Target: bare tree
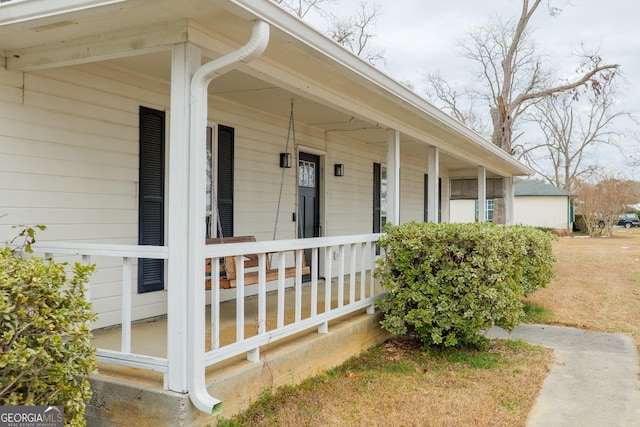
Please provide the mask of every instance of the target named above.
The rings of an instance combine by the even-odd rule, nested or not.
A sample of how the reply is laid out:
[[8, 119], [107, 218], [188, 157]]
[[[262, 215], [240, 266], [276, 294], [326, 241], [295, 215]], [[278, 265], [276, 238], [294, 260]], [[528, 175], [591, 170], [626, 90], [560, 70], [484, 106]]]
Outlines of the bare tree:
[[306, 17], [309, 12], [314, 11], [324, 14], [323, 4], [327, 4], [336, 0], [271, 0], [275, 3], [302, 19]]
[[333, 40], [346, 47], [357, 55], [363, 58], [372, 64], [378, 63], [384, 59], [384, 50], [374, 47], [370, 42], [375, 37], [371, 30], [375, 28], [376, 21], [381, 12], [380, 7], [375, 4], [371, 4], [361, 1], [357, 15], [345, 16], [332, 13], [329, 16], [329, 25], [328, 34]]
[[471, 94], [464, 89], [459, 88], [457, 85], [445, 79], [440, 72], [433, 72], [425, 75], [425, 81], [429, 82], [425, 90], [428, 98], [432, 100], [436, 99], [440, 101], [440, 108], [459, 121], [482, 135], [486, 135], [487, 128], [481, 117], [476, 114]]
[[[481, 89], [474, 91], [466, 90], [466, 95], [486, 102], [493, 127], [491, 140], [495, 144], [511, 154], [514, 141], [519, 137], [514, 132], [518, 119], [532, 105], [546, 97], [578, 88], [590, 83], [593, 87], [598, 85], [602, 72], [618, 68], [617, 64], [604, 64], [599, 56], [595, 55], [584, 58], [582, 71], [578, 76], [559, 83], [552, 83], [551, 72], [544, 67], [545, 61], [531, 37], [528, 28], [531, 19], [544, 0], [523, 0], [520, 16], [516, 19], [504, 20], [497, 17], [485, 25], [469, 31], [462, 45], [463, 56], [478, 65], [478, 79], [484, 83]], [[548, 9], [551, 14], [558, 14], [560, 10], [551, 6], [547, 0]]]
[[373, 45], [371, 41], [375, 38], [374, 31], [377, 19], [381, 13], [380, 6], [366, 1], [361, 1], [357, 13], [350, 15], [331, 11], [328, 4], [337, 2], [334, 0], [271, 0], [302, 19], [307, 19], [310, 13], [314, 12], [323, 19], [326, 24], [325, 32], [330, 38], [372, 64], [376, 64], [384, 60], [384, 50]]
[[606, 73], [602, 71], [600, 80], [591, 82], [591, 90], [582, 92], [575, 90], [558, 93], [548, 96], [533, 104], [528, 119], [540, 128], [541, 136], [538, 141], [517, 143], [513, 147], [514, 155], [523, 159], [548, 182], [555, 186], [571, 191], [579, 180], [583, 180], [596, 171], [597, 166], [588, 163], [590, 154], [594, 154], [598, 147], [604, 145], [616, 145], [616, 137], [620, 135], [611, 128], [617, 118], [629, 115], [617, 110], [615, 77], [617, 70], [613, 69]]
[[593, 236], [600, 233], [611, 237], [613, 227], [618, 221], [619, 215], [627, 211], [629, 205], [638, 202], [638, 189], [636, 183], [632, 181], [615, 179], [616, 178], [607, 177], [595, 183], [583, 181], [578, 182], [575, 189], [577, 213], [582, 215], [589, 235]]

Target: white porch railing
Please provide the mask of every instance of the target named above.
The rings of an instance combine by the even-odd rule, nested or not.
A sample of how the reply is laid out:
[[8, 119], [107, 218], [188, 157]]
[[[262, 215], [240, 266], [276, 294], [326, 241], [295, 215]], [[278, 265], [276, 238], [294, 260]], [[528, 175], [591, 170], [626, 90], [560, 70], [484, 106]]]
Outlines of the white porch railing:
[[[314, 328], [320, 333], [328, 333], [330, 321], [363, 309], [370, 313], [374, 313], [374, 302], [382, 293], [372, 274], [375, 269], [376, 250], [375, 243], [380, 234], [209, 245], [205, 247], [205, 257], [211, 260], [213, 273], [218, 271], [221, 259], [237, 256], [237, 286], [229, 290], [220, 290], [220, 275], [212, 274], [212, 283], [209, 328], [202, 325], [202, 330], [208, 330], [205, 362], [207, 366], [246, 353], [249, 360], [259, 361], [261, 347], [300, 332]], [[132, 327], [135, 308], [132, 303], [134, 281], [132, 269], [139, 258], [168, 259], [168, 247], [163, 247], [55, 242], [38, 242], [32, 246], [35, 252], [49, 258], [80, 258], [84, 264], [92, 263], [92, 257], [119, 260], [121, 267], [121, 319], [120, 350], [97, 348], [97, 359], [103, 362], [162, 372], [167, 376], [169, 367], [168, 358], [132, 352]], [[244, 271], [243, 254], [259, 254], [258, 285], [244, 286]], [[283, 273], [287, 264], [301, 265], [305, 250], [312, 252], [310, 281], [303, 283], [301, 267], [297, 269], [295, 277], [287, 279]], [[223, 308], [230, 305], [220, 300], [223, 293], [234, 295], [235, 320], [224, 317]], [[266, 256], [270, 256], [279, 271], [278, 280], [266, 282]], [[256, 307], [257, 301], [257, 307], [254, 318], [249, 322], [255, 322], [256, 328], [252, 333], [245, 333], [247, 306]], [[228, 339], [229, 333], [222, 339], [221, 326], [222, 322], [235, 326], [235, 339]], [[267, 298], [275, 299], [275, 304], [267, 304]], [[286, 317], [292, 307], [294, 315]], [[168, 335], [172, 329], [170, 324], [166, 329]], [[248, 298], [248, 288], [254, 296]], [[204, 286], [204, 278], [198, 286]], [[90, 291], [86, 297], [91, 300]], [[202, 310], [206, 309], [204, 300]]]
[[[121, 336], [120, 351], [98, 348], [96, 353], [97, 359], [104, 362], [162, 372], [166, 374], [168, 370], [168, 359], [142, 354], [131, 353], [132, 329], [132, 305], [133, 285], [132, 268], [139, 258], [162, 259], [168, 259], [168, 247], [127, 245], [101, 244], [62, 242], [39, 242], [31, 246], [35, 253], [44, 254], [44, 258], [49, 258], [69, 256], [80, 256], [82, 264], [92, 264], [92, 257], [103, 257], [121, 259], [121, 287], [120, 291], [121, 301]], [[86, 299], [92, 303], [91, 292], [91, 286], [89, 286], [86, 293]]]

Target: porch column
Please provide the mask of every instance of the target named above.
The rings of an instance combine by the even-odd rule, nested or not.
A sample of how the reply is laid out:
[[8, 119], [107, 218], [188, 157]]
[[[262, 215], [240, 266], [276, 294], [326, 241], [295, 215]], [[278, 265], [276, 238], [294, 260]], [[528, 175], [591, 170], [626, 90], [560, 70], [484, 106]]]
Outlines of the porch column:
[[505, 224], [510, 225], [514, 225], [514, 202], [515, 204], [514, 192], [513, 177], [505, 177], [503, 178], [505, 188], [504, 189], [505, 195], [504, 193], [505, 211]]
[[428, 188], [427, 195], [427, 202], [428, 222], [438, 223], [439, 221], [438, 215], [439, 209], [439, 149], [433, 146], [429, 146], [428, 151], [428, 175], [427, 184]]
[[480, 165], [478, 168], [478, 214], [477, 218], [478, 222], [485, 222], [486, 218], [486, 169]]
[[167, 389], [185, 394], [188, 390], [187, 379], [187, 323], [189, 314], [187, 308], [188, 282], [188, 219], [190, 114], [190, 83], [193, 75], [200, 64], [201, 49], [191, 44], [178, 44], [173, 47], [172, 58], [168, 172], [168, 252], [169, 256], [167, 273], [168, 291], [168, 323], [168, 345], [167, 352], [168, 362]]
[[441, 190], [441, 223], [450, 223], [450, 200], [451, 196], [450, 187], [450, 177], [443, 177], [441, 183], [442, 181]]
[[400, 147], [399, 134], [398, 130], [388, 129], [387, 156], [387, 221], [397, 225], [400, 220]]

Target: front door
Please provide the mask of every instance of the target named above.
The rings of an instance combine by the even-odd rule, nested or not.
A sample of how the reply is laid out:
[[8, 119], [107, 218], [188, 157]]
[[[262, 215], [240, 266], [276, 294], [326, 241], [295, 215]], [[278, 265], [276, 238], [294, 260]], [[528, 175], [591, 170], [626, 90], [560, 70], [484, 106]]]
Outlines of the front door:
[[[299, 155], [298, 176], [298, 192], [299, 196], [298, 205], [298, 238], [320, 237], [320, 202], [319, 181], [320, 161], [319, 156], [301, 152]], [[311, 250], [305, 251], [305, 261], [307, 265], [311, 265]]]

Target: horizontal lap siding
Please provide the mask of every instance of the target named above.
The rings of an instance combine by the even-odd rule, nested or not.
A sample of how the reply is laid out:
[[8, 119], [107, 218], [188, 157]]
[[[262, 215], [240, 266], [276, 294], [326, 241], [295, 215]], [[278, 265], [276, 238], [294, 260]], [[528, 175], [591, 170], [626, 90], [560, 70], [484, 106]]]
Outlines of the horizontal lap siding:
[[[327, 235], [332, 236], [346, 234], [354, 234], [371, 233], [373, 229], [373, 166], [375, 162], [383, 164], [386, 160], [386, 147], [382, 146], [378, 147], [356, 142], [336, 133], [330, 133], [328, 137], [327, 174], [327, 210], [326, 227]], [[344, 164], [344, 176], [335, 178], [333, 169], [335, 163]]]
[[[277, 239], [295, 238], [295, 227], [290, 214], [295, 211], [296, 189], [296, 168], [284, 169], [279, 168], [279, 153], [285, 151], [288, 121], [281, 118], [258, 113], [250, 113], [232, 104], [228, 104], [218, 100], [212, 100], [211, 104], [217, 108], [210, 112], [210, 116], [215, 117], [218, 123], [233, 127], [235, 131], [235, 160], [234, 215], [235, 235], [255, 235], [257, 240], [272, 240], [275, 225], [282, 172], [285, 172], [277, 234]], [[290, 141], [289, 152], [294, 153], [293, 141]]]
[[401, 184], [400, 195], [400, 220], [402, 223], [412, 221], [417, 221], [419, 222], [424, 220], [424, 176], [427, 170], [427, 164], [426, 160], [427, 154], [426, 146], [424, 155], [425, 161], [422, 162], [418, 159], [403, 156], [401, 160], [402, 166], [400, 180]]
[[[0, 217], [0, 237], [4, 240], [12, 237], [11, 224], [45, 224], [48, 230], [39, 233], [40, 240], [58, 240], [129, 244], [137, 244], [137, 227], [139, 106], [144, 105], [165, 110], [169, 107], [169, 86], [114, 68], [92, 64], [84, 66], [23, 74], [0, 70], [0, 180]], [[107, 326], [120, 321], [121, 260], [99, 258], [90, 260], [98, 265], [98, 271], [92, 276], [92, 298], [94, 307], [101, 315], [96, 327]], [[132, 287], [135, 320], [166, 313], [166, 295], [163, 291], [150, 295], [136, 295], [135, 279]], [[136, 278], [134, 265], [132, 278]]]

